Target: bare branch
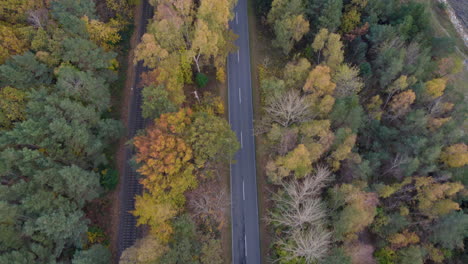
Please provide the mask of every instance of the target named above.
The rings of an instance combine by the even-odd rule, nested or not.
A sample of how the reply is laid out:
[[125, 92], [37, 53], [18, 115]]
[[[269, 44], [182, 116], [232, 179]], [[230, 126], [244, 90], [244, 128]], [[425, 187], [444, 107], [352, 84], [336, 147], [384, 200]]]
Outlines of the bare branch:
[[283, 127], [287, 127], [295, 123], [302, 122], [307, 120], [311, 118], [310, 103], [295, 90], [291, 90], [285, 94], [279, 96], [275, 96], [271, 101], [267, 107], [265, 107], [266, 112], [271, 116], [273, 122], [275, 122], [283, 126]]

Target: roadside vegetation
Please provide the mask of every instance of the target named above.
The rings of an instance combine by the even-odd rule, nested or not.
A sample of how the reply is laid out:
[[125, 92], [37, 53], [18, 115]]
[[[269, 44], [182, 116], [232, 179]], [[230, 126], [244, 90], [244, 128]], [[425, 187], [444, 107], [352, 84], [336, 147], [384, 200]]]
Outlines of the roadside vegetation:
[[97, 6], [93, 0], [29, 1], [6, 1], [0, 3], [0, 216], [0, 263], [110, 263], [107, 228], [104, 222], [107, 199], [105, 195], [117, 185], [118, 175], [115, 169], [112, 144], [121, 136], [123, 125], [113, 117], [118, 116], [119, 99], [111, 96], [123, 87], [116, 81], [119, 68], [117, 57], [126, 51], [122, 35], [129, 30], [129, 23], [132, 16], [132, 7], [127, 1], [115, 0], [99, 1]]
[[270, 31], [271, 41], [263, 41], [275, 47], [256, 67], [260, 93], [260, 117], [255, 126], [263, 151], [263, 170], [268, 182], [269, 196], [267, 222], [271, 240], [267, 260], [279, 263], [377, 263], [382, 264], [465, 263], [468, 259], [464, 243], [468, 234], [468, 216], [466, 212], [468, 148], [466, 144], [466, 79], [460, 77], [466, 74], [462, 59], [454, 48], [455, 40], [437, 33], [431, 26], [430, 6], [423, 1], [335, 0], [255, 0], [255, 10], [259, 21]]
[[220, 93], [212, 83], [217, 82], [224, 83], [226, 78], [226, 55], [235, 49], [233, 42], [236, 37], [228, 28], [228, 21], [233, 18], [232, 10], [236, 2], [232, 0], [203, 0], [199, 1], [185, 0], [154, 0], [149, 3], [154, 6], [155, 13], [135, 52], [135, 63], [142, 61], [149, 70], [142, 75], [142, 115], [152, 122], [131, 141], [135, 149], [135, 164], [141, 176], [140, 182], [143, 186], [143, 194], [135, 197], [135, 209], [132, 213], [137, 217], [138, 224], [147, 227], [146, 235], [122, 253], [120, 263], [202, 263], [210, 264], [225, 263], [221, 233], [229, 223], [227, 218], [230, 206], [229, 192], [221, 178], [239, 145], [236, 136], [224, 117], [225, 107], [222, 99], [216, 95]]

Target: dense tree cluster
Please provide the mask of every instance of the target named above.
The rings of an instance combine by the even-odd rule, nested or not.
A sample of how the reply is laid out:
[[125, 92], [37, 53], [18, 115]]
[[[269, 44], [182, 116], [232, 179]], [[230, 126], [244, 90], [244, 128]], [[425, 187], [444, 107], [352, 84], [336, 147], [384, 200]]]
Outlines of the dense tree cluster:
[[[222, 186], [219, 174], [229, 163], [239, 148], [237, 138], [224, 117], [224, 106], [221, 98], [211, 95], [219, 91], [207, 91], [208, 78], [202, 71], [215, 76], [218, 81], [224, 82], [226, 54], [234, 49], [234, 34], [228, 30], [228, 21], [233, 18], [232, 10], [236, 1], [230, 0], [203, 0], [199, 1], [185, 0], [158, 0], [149, 2], [155, 7], [155, 14], [135, 52], [135, 62], [142, 60], [150, 70], [142, 74], [143, 100], [142, 108], [143, 116], [154, 121], [145, 130], [134, 138], [132, 142], [136, 151], [134, 159], [141, 177], [140, 182], [143, 186], [143, 193], [135, 197], [135, 209], [132, 213], [137, 217], [137, 224], [149, 226], [149, 234], [123, 253], [120, 263], [224, 263], [220, 237], [220, 233], [227, 223], [226, 214], [229, 207], [228, 193]], [[186, 100], [187, 91], [192, 92], [194, 80], [203, 91], [193, 91], [195, 100]]]
[[[266, 17], [276, 39], [274, 43], [285, 54], [293, 54], [286, 65], [271, 66], [259, 65], [263, 112], [256, 130], [270, 153], [264, 170], [270, 182], [280, 188], [272, 197], [275, 202], [269, 218], [274, 234], [272, 257], [280, 263], [461, 263], [467, 260], [463, 242], [468, 237], [466, 206], [466, 194], [468, 154], [464, 124], [466, 116], [465, 92], [466, 84], [458, 81], [457, 73], [463, 70], [458, 57], [449, 46], [441, 46], [451, 40], [438, 37], [433, 33], [426, 4], [416, 1], [340, 0], [272, 1], [258, 0], [258, 14]], [[321, 170], [326, 165], [334, 174], [334, 181], [327, 181], [328, 189], [322, 193], [318, 189], [311, 193], [306, 191], [308, 185]], [[299, 15], [309, 27], [297, 38], [283, 34], [284, 21], [294, 21]], [[318, 222], [320, 232], [314, 231]], [[306, 196], [298, 196], [302, 191]]]
[[86, 203], [100, 196], [102, 189], [100, 182], [102, 176], [97, 168], [108, 164], [108, 158], [104, 153], [109, 144], [120, 136], [121, 126], [119, 122], [109, 118], [110, 98], [109, 86], [116, 78], [116, 53], [112, 51], [120, 39], [119, 33], [130, 15], [119, 11], [129, 7], [125, 1], [107, 1], [115, 6], [100, 5], [102, 10], [107, 10], [107, 18], [97, 13], [95, 3], [91, 0], [75, 1], [71, 0], [53, 1], [24, 0], [20, 1], [1, 1], [0, 8], [0, 197], [0, 208], [2, 219], [0, 226], [0, 263], [98, 263], [108, 263], [110, 254], [107, 248], [99, 244], [91, 245], [86, 238], [89, 222], [83, 210]]
[[235, 0], [203, 0], [199, 1], [187, 0], [154, 0], [149, 2], [155, 7], [155, 15], [135, 52], [135, 62], [143, 61], [144, 65], [152, 69], [150, 75], [152, 80], [151, 85], [144, 86], [144, 94], [143, 109], [149, 109], [144, 111], [144, 116], [148, 118], [157, 118], [162, 112], [175, 111], [174, 106], [179, 107], [185, 100], [184, 85], [193, 83], [193, 66], [199, 75], [206, 68], [215, 68], [216, 76], [219, 81], [225, 81], [225, 62], [227, 54], [234, 49], [233, 41], [237, 38], [228, 28], [228, 21], [233, 18], [232, 10], [236, 2]]

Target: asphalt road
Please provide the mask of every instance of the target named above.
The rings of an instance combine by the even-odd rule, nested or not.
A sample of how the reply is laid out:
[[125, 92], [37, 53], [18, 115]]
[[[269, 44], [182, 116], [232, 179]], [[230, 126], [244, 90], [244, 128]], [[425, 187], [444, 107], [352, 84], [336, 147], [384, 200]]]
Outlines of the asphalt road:
[[242, 263], [249, 264], [261, 264], [260, 250], [259, 225], [256, 176], [255, 145], [253, 130], [253, 116], [249, 42], [247, 7], [247, 0], [239, 0], [237, 5], [234, 10], [235, 14], [234, 18], [230, 23], [230, 27], [239, 37], [236, 42], [239, 51], [233, 53], [228, 56], [228, 76], [229, 120], [231, 127], [236, 134], [241, 144], [241, 148], [235, 156], [235, 162], [231, 166], [231, 202], [232, 246], [232, 264], [238, 264]]
[[[135, 195], [141, 193], [142, 188], [138, 181], [138, 174], [129, 162], [132, 158], [134, 153], [130, 147], [125, 148], [125, 158], [123, 166], [124, 173], [121, 177], [120, 192], [119, 196], [120, 201], [118, 237], [118, 255], [119, 259], [125, 249], [133, 245], [138, 237], [141, 237], [139, 228], [136, 227], [136, 218], [129, 212], [135, 209], [134, 199]], [[141, 73], [147, 70], [140, 61], [138, 64], [134, 66], [135, 77], [132, 81], [131, 96], [127, 127], [127, 139], [133, 138], [138, 130], [143, 129], [146, 123], [142, 116], [141, 105], [142, 98], [141, 93], [141, 87], [139, 87]], [[147, 0], [142, 1], [143, 9], [139, 27], [135, 29], [138, 35], [138, 40], [140, 40], [146, 29], [147, 22], [153, 16], [153, 9]]]

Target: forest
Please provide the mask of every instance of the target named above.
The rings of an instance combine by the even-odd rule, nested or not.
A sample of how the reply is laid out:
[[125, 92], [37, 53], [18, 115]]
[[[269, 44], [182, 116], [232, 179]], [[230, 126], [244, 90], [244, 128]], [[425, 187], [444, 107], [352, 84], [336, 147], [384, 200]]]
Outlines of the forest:
[[132, 16], [132, 6], [125, 1], [113, 0], [103, 1], [97, 5], [91, 0], [76, 1], [72, 0], [52, 1], [26, 0], [17, 1], [5, 0], [0, 2], [0, 213], [0, 263], [110, 263], [110, 254], [102, 230], [97, 224], [90, 206], [114, 189], [118, 179], [114, 169], [112, 144], [122, 135], [123, 126], [118, 120], [114, 96], [121, 87], [118, 81], [119, 60], [118, 56], [125, 52], [122, 44]]
[[88, 0], [77, 1], [1, 0], [0, 5], [0, 179], [0, 263], [53, 263], [94, 264], [115, 262], [128, 263], [225, 263], [221, 233], [228, 225], [229, 193], [225, 185], [226, 169], [239, 144], [225, 117], [224, 99], [218, 96], [220, 88], [224, 86], [227, 54], [235, 49], [233, 42], [236, 37], [228, 28], [235, 0], [150, 0], [155, 12], [134, 52], [134, 63], [141, 61], [148, 70], [144, 72], [138, 85], [142, 90], [142, 114], [150, 124], [126, 145], [136, 151], [132, 163], [141, 176], [142, 194], [135, 197], [135, 209], [132, 213], [144, 230], [144, 235], [117, 260], [111, 253], [105, 204], [118, 183], [115, 152], [118, 140], [124, 136], [125, 126], [119, 119], [125, 80], [125, 61], [128, 56], [135, 6], [139, 1], [115, 0], [98, 1]]
[[226, 78], [226, 55], [234, 49], [235, 36], [228, 28], [228, 21], [233, 18], [234, 0], [160, 0], [150, 2], [156, 11], [135, 51], [135, 63], [141, 61], [149, 70], [142, 74], [142, 113], [144, 118], [154, 121], [130, 142], [136, 150], [134, 162], [141, 177], [140, 182], [143, 187], [143, 193], [135, 197], [135, 209], [132, 213], [137, 217], [137, 225], [147, 227], [144, 237], [138, 240], [134, 245], [123, 252], [119, 263], [193, 263], [220, 264], [226, 262], [221, 233], [228, 227], [227, 212], [230, 207], [228, 190], [223, 181], [223, 177], [239, 144], [225, 117], [224, 100], [218, 96], [218, 84], [223, 85]]
[[269, 190], [266, 221], [270, 240], [265, 258], [275, 263], [344, 263], [412, 264], [435, 263], [466, 263], [468, 259], [464, 242], [468, 236], [467, 179], [468, 152], [466, 133], [466, 75], [462, 58], [456, 51], [453, 39], [436, 35], [429, 16], [430, 1], [330, 0], [255, 0], [255, 13], [266, 40], [261, 43], [270, 46], [267, 57], [256, 66], [260, 89], [260, 119], [256, 123], [259, 145], [263, 145], [263, 170]]
[[[226, 56], [237, 49], [234, 44], [237, 36], [228, 28], [237, 0], [148, 0], [155, 12], [133, 53], [129, 51], [136, 0], [0, 0], [0, 263], [42, 263], [105, 264], [109, 263], [214, 264], [229, 263], [229, 253], [229, 166], [240, 145], [226, 118]], [[259, 85], [255, 124], [259, 178], [267, 195], [259, 199], [266, 213], [260, 217], [264, 227], [262, 257], [266, 263], [298, 264], [398, 264], [467, 263], [468, 211], [467, 205], [468, 157], [466, 114], [467, 69], [454, 38], [438, 35], [430, 14], [435, 7], [442, 14], [445, 6], [430, 0], [251, 0], [257, 35], [250, 37], [269, 53], [252, 67]], [[138, 171], [143, 192], [135, 197], [134, 215], [144, 235], [117, 260], [110, 241], [108, 205], [119, 181], [115, 149], [126, 132], [120, 114], [123, 102], [128, 54], [134, 54], [133, 64], [142, 62], [147, 70], [141, 76], [142, 114], [149, 124], [125, 145], [136, 152], [130, 164]]]

